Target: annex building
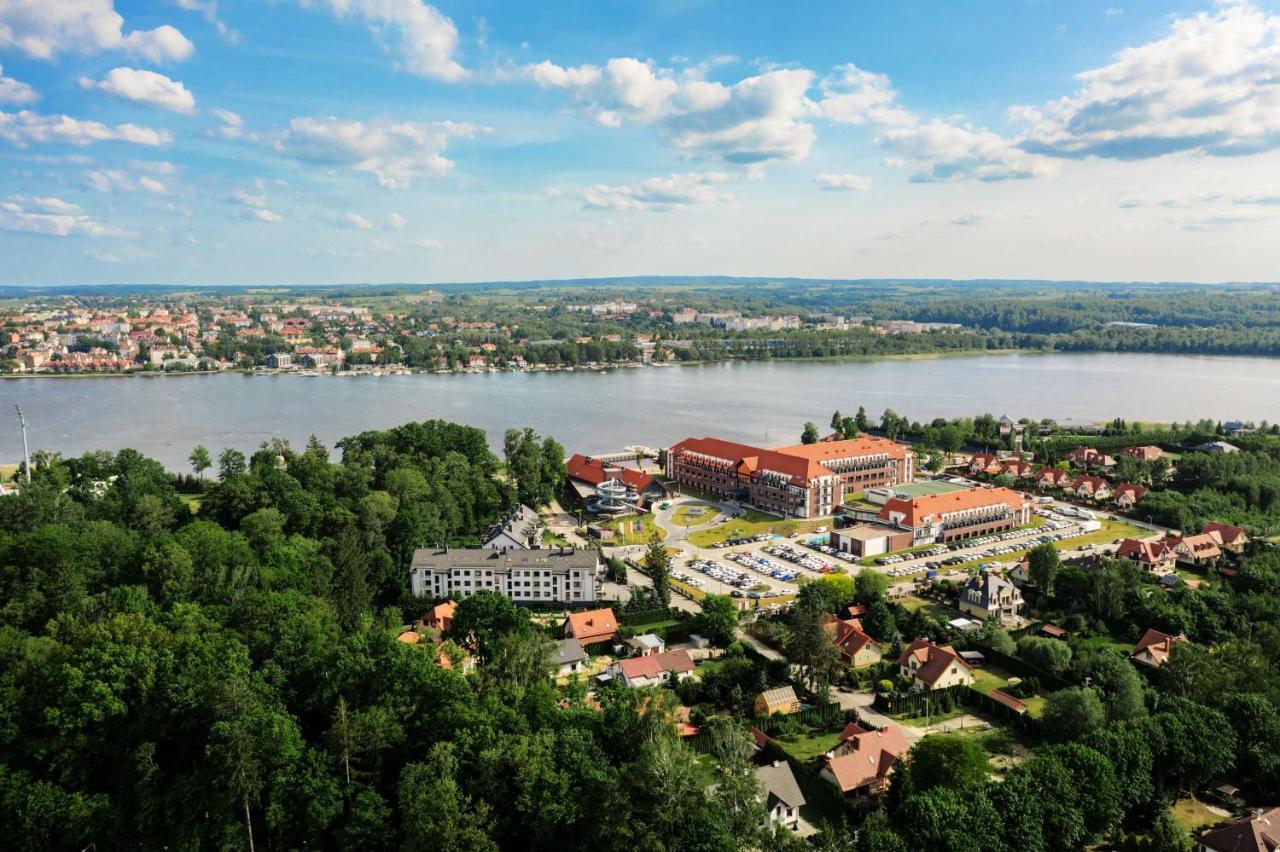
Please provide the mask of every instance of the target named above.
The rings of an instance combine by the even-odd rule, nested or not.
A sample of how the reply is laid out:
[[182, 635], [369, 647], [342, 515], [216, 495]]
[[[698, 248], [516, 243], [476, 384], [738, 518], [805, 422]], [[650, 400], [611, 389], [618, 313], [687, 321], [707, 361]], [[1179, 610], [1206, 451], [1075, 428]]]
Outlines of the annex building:
[[674, 481], [726, 499], [737, 499], [761, 510], [801, 519], [830, 515], [844, 502], [845, 497], [872, 488], [912, 481], [914, 474], [914, 454], [906, 447], [890, 440], [863, 435], [849, 440], [828, 441], [766, 449], [709, 437], [685, 439], [667, 450], [667, 476]]

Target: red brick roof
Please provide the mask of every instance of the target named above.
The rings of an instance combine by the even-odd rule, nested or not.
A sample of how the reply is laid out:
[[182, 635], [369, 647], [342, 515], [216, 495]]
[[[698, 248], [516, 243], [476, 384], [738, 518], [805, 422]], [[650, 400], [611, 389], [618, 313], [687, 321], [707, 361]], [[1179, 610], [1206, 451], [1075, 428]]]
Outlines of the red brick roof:
[[565, 624], [565, 636], [571, 638], [576, 638], [584, 645], [613, 638], [618, 628], [616, 617], [610, 608], [603, 608], [570, 613]]
[[890, 725], [876, 731], [865, 731], [855, 734], [842, 742], [847, 750], [846, 754], [828, 759], [827, 767], [835, 779], [842, 792], [850, 792], [885, 777], [892, 766], [908, 749], [905, 737], [898, 726]]
[[1216, 533], [1223, 544], [1228, 545], [1234, 544], [1237, 540], [1243, 536], [1247, 538], [1245, 530], [1241, 527], [1215, 522], [1208, 522], [1202, 531], [1203, 534], [1212, 534]]
[[1214, 852], [1270, 852], [1280, 846], [1280, 808], [1271, 808], [1251, 817], [1230, 822], [1205, 832], [1198, 840], [1203, 847]]
[[882, 520], [889, 522], [893, 513], [903, 513], [902, 525], [915, 528], [944, 514], [1004, 504], [1015, 511], [1020, 511], [1027, 501], [1022, 495], [1006, 488], [971, 488], [966, 490], [927, 495], [910, 499], [892, 498], [881, 509], [878, 516]]
[[930, 686], [937, 682], [950, 667], [953, 662], [957, 662], [966, 669], [971, 668], [954, 650], [951, 646], [938, 646], [928, 640], [921, 638], [913, 641], [898, 659], [899, 666], [907, 666], [912, 656], [919, 661], [919, 667], [915, 670], [914, 677]]
[[596, 486], [609, 479], [618, 479], [641, 493], [655, 481], [653, 477], [638, 470], [607, 464], [601, 460], [580, 454], [574, 454], [566, 464], [567, 476]]
[[653, 679], [658, 677], [662, 672], [685, 673], [694, 671], [695, 666], [687, 651], [682, 649], [654, 655], [630, 658], [620, 661], [619, 666], [622, 672], [628, 680], [639, 678]]
[[723, 459], [740, 475], [750, 475], [765, 470], [789, 476], [794, 484], [805, 485], [815, 479], [836, 475], [822, 462], [854, 457], [885, 454], [892, 458], [902, 459], [908, 451], [906, 447], [890, 440], [863, 435], [854, 439], [787, 446], [774, 449], [760, 448], [709, 437], [686, 439], [672, 446], [669, 452], [674, 455], [691, 452]]

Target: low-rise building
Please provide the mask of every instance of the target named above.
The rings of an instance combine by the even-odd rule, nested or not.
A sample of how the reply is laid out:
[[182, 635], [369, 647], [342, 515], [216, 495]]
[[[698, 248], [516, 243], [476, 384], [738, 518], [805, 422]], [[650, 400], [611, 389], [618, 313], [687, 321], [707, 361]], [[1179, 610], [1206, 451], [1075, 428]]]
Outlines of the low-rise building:
[[579, 640], [572, 638], [566, 638], [557, 641], [556, 647], [552, 657], [552, 665], [556, 667], [557, 676], [567, 676], [584, 670], [590, 659]]
[[1222, 550], [1236, 554], [1242, 554], [1248, 546], [1250, 540], [1245, 530], [1241, 527], [1217, 522], [1208, 522], [1201, 533], [1215, 536]]
[[1078, 498], [1087, 499], [1106, 500], [1111, 494], [1110, 482], [1100, 477], [1082, 474], [1074, 479], [1071, 484], [1071, 490]]
[[792, 686], [787, 685], [766, 690], [757, 695], [754, 704], [755, 715], [760, 716], [778, 714], [789, 714], [797, 712], [801, 709], [801, 704]]
[[1174, 636], [1154, 629], [1148, 629], [1138, 642], [1130, 658], [1134, 663], [1151, 668], [1157, 668], [1166, 663], [1171, 653], [1174, 643], [1187, 641], [1186, 637], [1181, 635]]
[[692, 676], [695, 667], [692, 659], [686, 650], [680, 649], [650, 656], [634, 657], [618, 661], [610, 665], [608, 674], [625, 686], [632, 687], [655, 686], [674, 680], [683, 680]]
[[1117, 506], [1122, 509], [1130, 509], [1140, 501], [1148, 492], [1147, 488], [1129, 483], [1122, 483], [1116, 486], [1114, 493], [1114, 501]]
[[863, 630], [860, 619], [856, 617], [838, 620], [831, 616], [832, 620], [825, 625], [845, 664], [853, 668], [864, 668], [878, 663], [882, 658], [882, 648], [872, 637]]
[[450, 597], [463, 598], [482, 590], [498, 591], [518, 603], [582, 605], [596, 600], [601, 579], [599, 558], [596, 551], [561, 548], [538, 550], [496, 550], [485, 548], [451, 549], [418, 548], [414, 553], [411, 565], [411, 590], [416, 596], [439, 598]]
[[971, 668], [950, 645], [940, 646], [922, 638], [914, 640], [898, 659], [901, 677], [912, 679], [912, 689], [923, 691], [947, 688], [952, 686], [972, 684], [974, 679]]
[[1114, 458], [1094, 448], [1083, 446], [1079, 446], [1064, 455], [1064, 459], [1080, 467], [1093, 468], [1098, 467], [1102, 468], [1113, 467], [1116, 463]]
[[1196, 852], [1278, 852], [1280, 848], [1280, 808], [1261, 809], [1246, 817], [1230, 821], [1206, 831], [1198, 837]]
[[665, 641], [652, 632], [630, 638], [627, 643], [633, 654], [637, 656], [654, 656], [665, 652]]
[[827, 757], [819, 776], [838, 788], [844, 796], [853, 798], [877, 794], [885, 790], [891, 768], [908, 750], [908, 744], [900, 728], [890, 725], [878, 730], [867, 730], [855, 724], [849, 724], [842, 733], [838, 745]]
[[1130, 560], [1143, 570], [1159, 576], [1169, 575], [1175, 571], [1177, 556], [1164, 538], [1149, 540], [1127, 538], [1122, 541], [1116, 551], [1116, 557]]
[[957, 605], [961, 612], [983, 620], [994, 617], [1005, 623], [1017, 623], [1025, 604], [1021, 592], [1014, 584], [993, 573], [984, 571], [969, 578], [960, 590]]
[[800, 809], [806, 802], [788, 762], [783, 759], [767, 765], [757, 767], [755, 773], [762, 793], [767, 814], [767, 825], [781, 825], [793, 831], [799, 828]]
[[909, 499], [891, 498], [878, 513], [879, 522], [912, 532], [912, 546], [950, 541], [1008, 530], [1030, 523], [1033, 505], [1023, 495], [1005, 488], [971, 488], [965, 490], [926, 495]]
[[839, 551], [863, 558], [875, 556], [912, 547], [913, 538], [912, 533], [895, 527], [877, 524], [860, 524], [840, 530], [834, 530], [829, 535], [829, 545]]
[[1133, 458], [1145, 462], [1153, 462], [1163, 457], [1164, 453], [1160, 447], [1147, 445], [1148, 446], [1132, 446], [1124, 448], [1120, 454], [1123, 457]]
[[523, 549], [539, 549], [541, 545], [541, 536], [543, 524], [537, 512], [522, 504], [518, 504], [507, 511], [505, 515], [492, 527], [487, 532], [482, 539], [482, 548], [503, 550], [508, 548]]
[[569, 613], [564, 624], [564, 634], [566, 638], [574, 638], [580, 641], [584, 646], [614, 640], [618, 630], [618, 622], [612, 609], [602, 608]]

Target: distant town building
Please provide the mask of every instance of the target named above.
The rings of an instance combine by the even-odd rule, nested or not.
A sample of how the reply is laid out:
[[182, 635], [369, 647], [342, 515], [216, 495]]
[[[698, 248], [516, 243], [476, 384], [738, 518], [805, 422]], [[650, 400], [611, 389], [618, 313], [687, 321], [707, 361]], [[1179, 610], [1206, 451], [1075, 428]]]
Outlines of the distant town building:
[[419, 548], [414, 552], [410, 570], [411, 591], [415, 596], [438, 598], [450, 597], [463, 598], [482, 590], [498, 591], [518, 603], [579, 605], [596, 601], [600, 579], [600, 564], [595, 550], [552, 549], [534, 550], [495, 550], [486, 548], [442, 549]]

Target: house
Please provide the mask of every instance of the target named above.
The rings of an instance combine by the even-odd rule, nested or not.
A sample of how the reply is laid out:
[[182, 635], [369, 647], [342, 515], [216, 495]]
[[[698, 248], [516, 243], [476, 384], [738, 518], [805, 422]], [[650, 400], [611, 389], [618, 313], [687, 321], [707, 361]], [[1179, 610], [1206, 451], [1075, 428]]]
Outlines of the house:
[[757, 781], [763, 794], [767, 815], [767, 826], [780, 825], [794, 831], [799, 828], [800, 809], [806, 802], [788, 762], [784, 760], [778, 760], [770, 764], [757, 767], [755, 771]]
[[1243, 528], [1236, 526], [1214, 522], [1208, 522], [1201, 533], [1215, 536], [1222, 550], [1237, 554], [1243, 553], [1249, 543], [1249, 537]]
[[840, 742], [827, 759], [820, 776], [837, 787], [847, 797], [873, 795], [883, 791], [891, 768], [908, 750], [908, 744], [900, 728], [890, 725], [878, 730], [866, 730], [852, 723], [842, 732]]
[[505, 514], [494, 526], [490, 528], [482, 539], [481, 547], [490, 549], [503, 550], [508, 548], [525, 549], [538, 549], [541, 545], [542, 522], [537, 512], [526, 506], [519, 504], [508, 510]]
[[1239, 449], [1235, 446], [1222, 441], [1211, 441], [1196, 446], [1192, 448], [1197, 451], [1213, 454], [1239, 453]]
[[583, 646], [609, 641], [615, 638], [618, 628], [617, 618], [611, 608], [603, 608], [570, 613], [564, 623], [564, 637], [577, 639]]
[[1135, 505], [1148, 493], [1148, 489], [1144, 487], [1128, 483], [1122, 483], [1116, 486], [1114, 493], [1114, 501], [1119, 508], [1124, 509], [1130, 509]]
[[1070, 487], [1073, 481], [1073, 477], [1066, 471], [1051, 467], [1044, 467], [1036, 475], [1036, 484], [1041, 488], [1066, 488]]
[[1179, 563], [1194, 566], [1215, 563], [1222, 554], [1219, 539], [1213, 534], [1200, 533], [1196, 535], [1171, 538], [1167, 540]]
[[1146, 540], [1127, 538], [1122, 541], [1115, 552], [1117, 557], [1130, 560], [1144, 570], [1159, 576], [1167, 575], [1174, 571], [1177, 560], [1176, 554], [1165, 539]]
[[665, 651], [665, 641], [654, 634], [650, 633], [632, 637], [627, 643], [634, 655], [644, 657], [660, 654]]
[[624, 659], [609, 666], [608, 674], [627, 687], [638, 687], [659, 685], [673, 680], [683, 680], [692, 676], [695, 667], [692, 659], [686, 650], [677, 650], [654, 655]]
[[1076, 466], [1088, 468], [1093, 467], [1113, 467], [1116, 463], [1114, 458], [1093, 448], [1080, 446], [1065, 454], [1063, 458]]
[[266, 366], [271, 369], [286, 369], [292, 366], [292, 358], [290, 354], [285, 352], [276, 352], [267, 356], [266, 361]]
[[1164, 453], [1159, 446], [1132, 446], [1124, 448], [1119, 455], [1124, 457], [1133, 458], [1143, 462], [1153, 462], [1163, 457]]
[[852, 668], [865, 668], [881, 661], [882, 655], [881, 646], [868, 634], [863, 629], [860, 621], [856, 618], [833, 621], [828, 627], [832, 635], [832, 640], [839, 651], [844, 662]]
[[441, 634], [447, 633], [451, 629], [457, 608], [457, 602], [449, 600], [430, 608], [423, 618], [423, 624], [436, 630]]
[[988, 453], [976, 453], [971, 458], [969, 468], [970, 474], [995, 473], [999, 472], [1000, 467], [1000, 460], [996, 455]]
[[1197, 842], [1196, 852], [1277, 852], [1280, 848], [1280, 807], [1260, 810], [1248, 817], [1230, 821], [1201, 834]]
[[914, 690], [930, 690], [972, 684], [974, 679], [970, 668], [951, 646], [939, 646], [921, 637], [913, 641], [898, 659], [901, 675], [912, 680]]
[[1086, 475], [1080, 475], [1073, 480], [1070, 487], [1071, 491], [1078, 497], [1086, 499], [1092, 499], [1103, 500], [1110, 496], [1111, 491], [1109, 482], [1101, 477]]
[[994, 617], [1005, 623], [1016, 623], [1024, 606], [1024, 601], [1020, 591], [1014, 584], [990, 572], [983, 571], [969, 578], [961, 589], [957, 602], [958, 607], [961, 612], [983, 620]]
[[1034, 466], [1031, 463], [1021, 459], [1014, 459], [1004, 462], [1001, 466], [999, 472], [1002, 475], [1007, 475], [1017, 479], [1031, 478], [1035, 476]]
[[439, 598], [468, 596], [482, 590], [496, 591], [519, 603], [582, 605], [596, 601], [602, 576], [598, 550], [561, 548], [532, 550], [446, 547], [441, 549], [419, 548], [414, 551], [410, 568], [410, 589], [415, 596]]
[[1173, 636], [1154, 629], [1148, 629], [1138, 642], [1130, 658], [1134, 663], [1153, 668], [1158, 668], [1168, 661], [1174, 642], [1187, 642], [1186, 637], [1181, 635]]
[[903, 445], [881, 438], [861, 435], [853, 439], [767, 449], [711, 438], [687, 438], [668, 449], [666, 460], [668, 478], [723, 498], [738, 498], [758, 509], [795, 517], [809, 518], [831, 514], [844, 503], [845, 496], [863, 492], [867, 488], [909, 483], [914, 479], [914, 453]]
[[760, 716], [778, 714], [788, 714], [797, 712], [801, 709], [801, 705], [793, 687], [788, 685], [763, 691], [756, 697], [754, 705], [755, 715]]
[[944, 543], [959, 539], [1000, 532], [1031, 523], [1031, 503], [1024, 495], [1006, 488], [975, 488], [926, 495], [909, 499], [896, 497], [889, 499], [879, 511], [877, 517], [881, 524], [912, 531], [912, 545]]
[[597, 495], [601, 486], [610, 483], [620, 487], [625, 502], [636, 504], [646, 504], [666, 496], [666, 488], [654, 477], [635, 469], [622, 467], [610, 461], [579, 454], [572, 456], [566, 463], [566, 473], [570, 484], [578, 495], [585, 501]]
[[552, 663], [556, 668], [558, 676], [567, 676], [585, 669], [589, 661], [589, 656], [585, 651], [580, 641], [573, 638], [557, 640], [556, 648], [552, 656]]

